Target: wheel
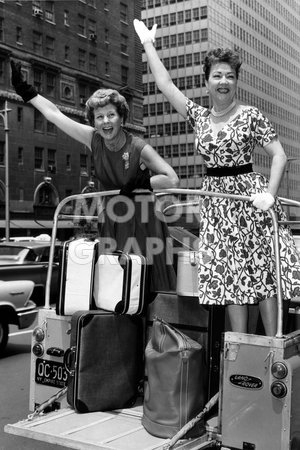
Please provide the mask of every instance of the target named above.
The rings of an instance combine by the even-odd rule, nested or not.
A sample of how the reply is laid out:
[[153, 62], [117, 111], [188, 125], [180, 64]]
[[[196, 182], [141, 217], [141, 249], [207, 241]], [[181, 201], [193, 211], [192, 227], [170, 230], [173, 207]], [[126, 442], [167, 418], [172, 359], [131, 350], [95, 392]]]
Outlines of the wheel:
[[2, 319], [0, 319], [0, 356], [2, 356], [4, 352], [8, 341], [9, 327], [8, 323], [6, 322]]

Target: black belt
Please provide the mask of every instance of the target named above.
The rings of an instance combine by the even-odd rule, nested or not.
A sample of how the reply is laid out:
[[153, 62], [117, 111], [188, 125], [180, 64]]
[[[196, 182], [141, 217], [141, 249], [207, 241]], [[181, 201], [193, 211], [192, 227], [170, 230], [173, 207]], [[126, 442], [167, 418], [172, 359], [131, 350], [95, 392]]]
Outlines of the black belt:
[[252, 164], [245, 164], [247, 165], [232, 166], [228, 166], [212, 168], [207, 168], [207, 172], [206, 175], [209, 176], [219, 177], [230, 176], [236, 176], [240, 174], [243, 174], [253, 172], [253, 169]]

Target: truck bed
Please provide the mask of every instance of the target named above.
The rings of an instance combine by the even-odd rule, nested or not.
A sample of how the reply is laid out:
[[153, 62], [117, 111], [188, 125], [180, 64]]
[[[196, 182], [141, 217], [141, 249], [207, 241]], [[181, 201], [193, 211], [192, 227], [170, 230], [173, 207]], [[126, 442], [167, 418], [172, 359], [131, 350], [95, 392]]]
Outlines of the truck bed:
[[[5, 426], [4, 430], [8, 433], [62, 446], [68, 448], [83, 450], [90, 450], [94, 449], [101, 450], [163, 450], [163, 447], [169, 440], [152, 436], [146, 431], [141, 423], [142, 411], [142, 406], [137, 406], [132, 408], [106, 412], [96, 412], [83, 414], [79, 414], [70, 408], [66, 408], [36, 417], [31, 420], [27, 419], [13, 424], [9, 424]], [[177, 450], [193, 450], [207, 448], [214, 448], [213, 432], [209, 431], [209, 426], [207, 432], [203, 436], [193, 439], [179, 441], [173, 448]]]

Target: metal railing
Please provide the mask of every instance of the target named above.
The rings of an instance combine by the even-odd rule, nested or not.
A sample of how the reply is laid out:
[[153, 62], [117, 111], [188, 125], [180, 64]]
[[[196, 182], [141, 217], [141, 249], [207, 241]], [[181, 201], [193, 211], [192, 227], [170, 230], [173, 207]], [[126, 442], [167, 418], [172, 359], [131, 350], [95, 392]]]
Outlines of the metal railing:
[[[58, 220], [68, 218], [86, 218], [86, 216], [81, 216], [69, 214], [61, 214], [62, 208], [68, 203], [75, 200], [77, 201], [95, 197], [101, 198], [107, 196], [113, 196], [119, 194], [119, 190], [115, 190], [111, 191], [107, 191], [73, 195], [65, 198], [60, 202], [56, 208], [54, 215], [49, 258], [49, 264], [46, 283], [45, 300], [45, 308], [50, 308], [50, 295], [51, 279], [53, 267], [54, 254], [56, 237]], [[277, 302], [277, 328], [276, 337], [280, 338], [283, 337], [282, 331], [283, 317], [283, 300], [282, 295], [281, 272], [279, 238], [279, 223], [275, 211], [271, 207], [268, 211], [271, 217], [274, 229], [274, 234], [273, 238], [274, 244], [274, 252], [276, 267]], [[191, 189], [175, 189], [170, 189], [162, 190], [156, 193], [158, 197], [160, 196], [174, 194], [183, 194], [201, 197], [207, 196], [221, 198], [225, 198], [233, 200], [250, 201], [250, 196], [218, 193], [207, 191]], [[300, 202], [284, 198], [280, 198], [283, 205], [300, 207]], [[296, 221], [288, 221], [284, 224], [294, 223], [300, 223]], [[195, 206], [195, 201], [191, 203]], [[177, 205], [170, 205], [170, 207], [175, 206]]]

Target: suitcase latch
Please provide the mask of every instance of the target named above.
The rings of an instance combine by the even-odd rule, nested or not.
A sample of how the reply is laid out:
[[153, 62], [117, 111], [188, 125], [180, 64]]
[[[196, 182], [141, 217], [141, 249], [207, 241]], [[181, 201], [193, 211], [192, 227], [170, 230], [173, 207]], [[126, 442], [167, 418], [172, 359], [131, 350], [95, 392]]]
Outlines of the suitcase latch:
[[239, 350], [240, 345], [236, 343], [235, 344], [226, 342], [225, 344], [224, 353], [224, 358], [230, 361], [234, 361], [238, 358], [237, 357]]

